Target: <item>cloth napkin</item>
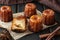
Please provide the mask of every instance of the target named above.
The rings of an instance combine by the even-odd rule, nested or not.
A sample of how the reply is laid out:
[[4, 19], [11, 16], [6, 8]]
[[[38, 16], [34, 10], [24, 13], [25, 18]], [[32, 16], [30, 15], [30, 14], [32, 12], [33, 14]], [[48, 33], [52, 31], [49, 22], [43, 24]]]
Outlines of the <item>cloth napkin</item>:
[[60, 13], [60, 0], [39, 0], [40, 3], [45, 5], [56, 11]]

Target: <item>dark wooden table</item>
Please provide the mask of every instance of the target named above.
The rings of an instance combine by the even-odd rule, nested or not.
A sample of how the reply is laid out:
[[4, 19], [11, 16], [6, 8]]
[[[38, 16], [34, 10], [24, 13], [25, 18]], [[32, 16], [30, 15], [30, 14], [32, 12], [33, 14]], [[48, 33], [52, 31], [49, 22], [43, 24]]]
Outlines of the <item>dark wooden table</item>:
[[[56, 29], [59, 25], [60, 23], [60, 13], [56, 12], [55, 14], [55, 18], [56, 20], [59, 24], [56, 25], [46, 29], [41, 31], [37, 33], [32, 33], [34, 34], [27, 35], [17, 40], [45, 40], [45, 37], [44, 39], [40, 39], [39, 36], [40, 34], [49, 33]], [[16, 4], [12, 5], [8, 5], [11, 6], [14, 13], [19, 12], [25, 11], [24, 10], [24, 8], [25, 4]], [[37, 9], [42, 12], [43, 10], [48, 8], [50, 8], [37, 2], [32, 2], [37, 5]], [[55, 36], [51, 39], [54, 40], [60, 40], [60, 36]], [[0, 7], [4, 5], [2, 4], [1, 4]]]

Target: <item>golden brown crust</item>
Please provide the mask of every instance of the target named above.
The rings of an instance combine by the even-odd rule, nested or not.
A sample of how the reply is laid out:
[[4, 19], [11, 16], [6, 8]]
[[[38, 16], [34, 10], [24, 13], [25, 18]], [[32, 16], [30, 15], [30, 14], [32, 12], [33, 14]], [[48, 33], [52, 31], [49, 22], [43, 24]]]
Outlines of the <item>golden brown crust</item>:
[[42, 17], [38, 15], [34, 15], [30, 17], [30, 22], [29, 20], [30, 25], [29, 26], [29, 30], [35, 32], [40, 32], [38, 31], [42, 30], [43, 26], [42, 25]]
[[[13, 18], [13, 20], [11, 30], [15, 32], [23, 32], [27, 30], [26, 27], [27, 22], [26, 24], [26, 18], [24, 16], [20, 16], [16, 18]], [[21, 24], [25, 26], [22, 26], [23, 27], [25, 28], [21, 28], [18, 24], [17, 26], [18, 22], [16, 23], [14, 22], [18, 21], [22, 21], [20, 20], [25, 20], [22, 22], [25, 22], [25, 25], [23, 24]]]
[[21, 15], [19, 16], [15, 19], [22, 20], [20, 19], [25, 19], [26, 21], [26, 17]]

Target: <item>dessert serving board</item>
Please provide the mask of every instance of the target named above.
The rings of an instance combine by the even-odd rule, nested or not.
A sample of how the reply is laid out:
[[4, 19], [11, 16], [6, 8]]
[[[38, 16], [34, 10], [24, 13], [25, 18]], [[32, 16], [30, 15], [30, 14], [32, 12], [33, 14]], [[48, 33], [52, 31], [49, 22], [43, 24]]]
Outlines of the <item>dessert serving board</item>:
[[[2, 27], [3, 27], [7, 29], [7, 31], [8, 29], [11, 35], [15, 40], [24, 36], [30, 34], [34, 32], [31, 32], [28, 30], [23, 33], [16, 33], [12, 31], [11, 30], [12, 21], [10, 22], [4, 22], [0, 21], [1, 28]], [[19, 12], [21, 13], [15, 13], [14, 12], [13, 17], [17, 17], [21, 15], [24, 15], [24, 12]], [[52, 26], [56, 25], [58, 23], [56, 23], [53, 25], [47, 26], [43, 24], [43, 29], [45, 29]], [[40, 11], [37, 10], [37, 14], [40, 15], [42, 15]]]

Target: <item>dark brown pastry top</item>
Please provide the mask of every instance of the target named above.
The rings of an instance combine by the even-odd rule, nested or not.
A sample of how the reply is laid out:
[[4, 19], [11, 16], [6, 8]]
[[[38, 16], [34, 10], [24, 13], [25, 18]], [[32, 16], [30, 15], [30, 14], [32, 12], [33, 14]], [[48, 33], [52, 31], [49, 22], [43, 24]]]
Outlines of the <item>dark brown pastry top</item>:
[[7, 12], [10, 11], [11, 13], [12, 10], [10, 6], [2, 6], [0, 10], [3, 12]]

